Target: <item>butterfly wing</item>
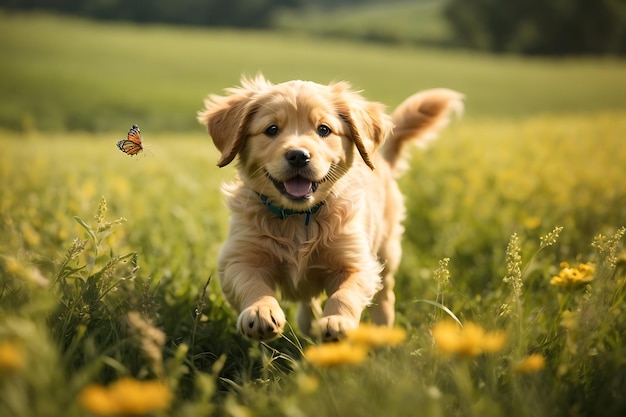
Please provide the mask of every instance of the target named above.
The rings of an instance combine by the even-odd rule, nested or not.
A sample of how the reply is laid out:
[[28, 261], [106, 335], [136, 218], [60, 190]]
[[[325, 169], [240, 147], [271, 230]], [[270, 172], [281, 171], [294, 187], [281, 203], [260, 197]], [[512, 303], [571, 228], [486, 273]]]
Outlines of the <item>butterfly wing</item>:
[[140, 130], [136, 124], [133, 124], [127, 135], [127, 139], [137, 144], [137, 145], [142, 146], [141, 134]]
[[143, 148], [141, 145], [134, 142], [130, 140], [124, 139], [117, 142], [117, 147], [123, 152], [131, 156], [133, 156], [137, 154], [143, 150]]
[[132, 126], [127, 135], [127, 139], [124, 139], [117, 142], [117, 147], [123, 152], [131, 156], [133, 156], [137, 154], [143, 150], [143, 147], [141, 139], [141, 134], [140, 130], [137, 125], [132, 125]]

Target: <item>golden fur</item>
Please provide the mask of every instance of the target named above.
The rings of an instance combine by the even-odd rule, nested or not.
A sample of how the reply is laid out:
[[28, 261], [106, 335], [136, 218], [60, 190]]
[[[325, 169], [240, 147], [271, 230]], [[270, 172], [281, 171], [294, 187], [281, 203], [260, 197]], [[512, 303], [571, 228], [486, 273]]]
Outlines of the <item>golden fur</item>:
[[[301, 330], [309, 334], [316, 329], [325, 340], [334, 340], [347, 330], [357, 326], [364, 308], [371, 304], [371, 317], [375, 324], [391, 326], [394, 320], [394, 274], [400, 261], [404, 211], [403, 199], [395, 180], [403, 146], [411, 140], [424, 139], [447, 120], [450, 111], [461, 108], [461, 94], [447, 89], [430, 90], [408, 97], [389, 118], [381, 104], [369, 102], [343, 82], [325, 85], [304, 81], [292, 81], [274, 85], [259, 75], [253, 79], [242, 79], [241, 87], [229, 89], [225, 96], [212, 95], [205, 102], [205, 109], [198, 113], [198, 120], [206, 125], [216, 147], [222, 153], [217, 165], [223, 167], [237, 158], [238, 180], [224, 188], [232, 214], [229, 236], [219, 255], [218, 273], [225, 297], [240, 313], [237, 326], [241, 332], [255, 339], [268, 339], [282, 333], [286, 319], [277, 299], [277, 291], [283, 298], [301, 301], [297, 321]], [[318, 297], [325, 291], [327, 297], [322, 310]], [[284, 219], [275, 210], [285, 210]]]

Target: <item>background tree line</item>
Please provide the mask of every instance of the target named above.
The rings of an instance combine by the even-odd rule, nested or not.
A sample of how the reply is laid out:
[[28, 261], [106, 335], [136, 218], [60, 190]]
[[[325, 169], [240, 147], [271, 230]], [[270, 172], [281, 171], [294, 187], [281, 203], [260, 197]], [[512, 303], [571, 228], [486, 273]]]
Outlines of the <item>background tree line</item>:
[[277, 14], [285, 10], [304, 14], [308, 11], [322, 9], [330, 13], [335, 9], [357, 8], [366, 5], [378, 4], [382, 7], [391, 3], [436, 3], [440, 8], [442, 17], [451, 32], [448, 44], [495, 52], [510, 52], [539, 55], [604, 54], [626, 55], [626, 0], [373, 0], [178, 0], [174, 2], [170, 0], [0, 0], [0, 8], [11, 10], [48, 10], [100, 19], [248, 28], [270, 28], [274, 25]]
[[302, 0], [147, 0], [0, 0], [0, 7], [18, 10], [46, 10], [106, 20], [121, 20], [139, 22], [152, 22], [196, 25], [259, 28], [265, 28], [270, 26], [272, 17], [276, 11], [286, 8], [298, 8], [302, 6]]
[[462, 45], [485, 50], [500, 52], [516, 52], [524, 54], [554, 55], [575, 54], [626, 54], [626, 0], [448, 0], [445, 10], [445, 15], [452, 27], [456, 41]]

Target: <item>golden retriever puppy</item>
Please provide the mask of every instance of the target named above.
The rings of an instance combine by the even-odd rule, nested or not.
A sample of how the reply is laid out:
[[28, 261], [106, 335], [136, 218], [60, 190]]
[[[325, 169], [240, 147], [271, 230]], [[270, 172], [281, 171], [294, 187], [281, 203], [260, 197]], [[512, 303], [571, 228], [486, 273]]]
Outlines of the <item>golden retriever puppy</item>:
[[[242, 79], [240, 87], [228, 89], [225, 96], [210, 95], [198, 115], [221, 154], [217, 166], [224, 167], [236, 159], [238, 177], [235, 183], [223, 187], [232, 216], [229, 235], [219, 255], [218, 274], [226, 299], [239, 313], [237, 327], [244, 335], [261, 340], [275, 337], [283, 331], [286, 319], [276, 297], [301, 301], [297, 322], [303, 332], [311, 334], [315, 329], [324, 340], [336, 340], [347, 330], [357, 327], [365, 307], [370, 305], [373, 323], [390, 326], [394, 323], [394, 275], [401, 258], [401, 224], [404, 214], [403, 198], [395, 181], [402, 149], [409, 141], [423, 139], [445, 122], [452, 110], [461, 108], [462, 94], [446, 89], [430, 90], [411, 96], [398, 107], [390, 118], [381, 104], [367, 101], [343, 82], [326, 85], [305, 81], [291, 81], [274, 85], [259, 75], [253, 79]], [[327, 294], [322, 310], [319, 296]]]

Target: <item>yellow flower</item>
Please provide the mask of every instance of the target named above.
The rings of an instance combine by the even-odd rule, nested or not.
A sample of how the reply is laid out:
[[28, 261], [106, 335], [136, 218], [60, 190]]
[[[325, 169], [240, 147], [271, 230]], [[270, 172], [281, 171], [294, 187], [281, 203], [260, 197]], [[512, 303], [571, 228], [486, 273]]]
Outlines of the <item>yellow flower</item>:
[[529, 229], [535, 229], [539, 227], [542, 223], [542, 221], [541, 217], [537, 216], [533, 216], [525, 218], [523, 223], [526, 228]]
[[538, 354], [533, 354], [528, 356], [518, 364], [515, 366], [514, 370], [521, 373], [531, 373], [539, 371], [545, 367], [545, 359], [542, 355]]
[[575, 289], [583, 287], [594, 279], [595, 265], [591, 263], [580, 263], [577, 268], [571, 268], [567, 262], [563, 262], [560, 264], [561, 270], [558, 275], [553, 276], [550, 282], [552, 285], [561, 286], [567, 289]]
[[471, 357], [486, 353], [497, 352], [503, 348], [506, 340], [504, 333], [499, 331], [491, 332], [485, 332], [479, 325], [469, 322], [462, 329], [455, 323], [448, 321], [436, 323], [431, 332], [438, 348], [442, 352], [448, 354], [456, 354], [466, 357]]
[[318, 389], [320, 384], [319, 379], [315, 376], [308, 375], [301, 373], [297, 375], [296, 382], [300, 393], [307, 394], [315, 393]]
[[7, 273], [13, 275], [17, 275], [21, 270], [22, 269], [20, 263], [15, 258], [11, 257], [3, 257], [4, 265], [4, 267]]
[[24, 265], [15, 258], [8, 256], [0, 256], [0, 268], [4, 268], [7, 274], [23, 280], [40, 287], [46, 287], [49, 283], [49, 282], [36, 267]]
[[18, 371], [24, 368], [24, 359], [21, 350], [17, 344], [8, 342], [2, 342], [0, 345], [0, 373], [4, 372]]
[[311, 346], [304, 350], [304, 355], [307, 361], [319, 367], [329, 367], [347, 364], [357, 364], [363, 362], [367, 355], [367, 350], [364, 346], [351, 344], [345, 341], [335, 343], [329, 343], [318, 346]]
[[350, 330], [346, 332], [347, 340], [355, 344], [362, 345], [368, 347], [378, 347], [386, 345], [395, 346], [403, 342], [406, 338], [406, 332], [399, 328], [392, 328], [381, 326], [377, 326], [369, 324], [361, 324], [358, 328]]
[[116, 403], [111, 397], [107, 388], [96, 384], [88, 386], [81, 391], [79, 399], [81, 406], [85, 409], [93, 413], [101, 416], [105, 416], [119, 414], [121, 410], [120, 405]]
[[92, 198], [96, 193], [97, 188], [94, 182], [90, 180], [86, 180], [82, 185], [80, 188], [79, 195], [83, 196], [83, 198], [88, 199]]
[[41, 241], [41, 237], [35, 228], [30, 223], [24, 222], [21, 225], [21, 233], [25, 243], [30, 247], [35, 247], [39, 245]]
[[106, 387], [96, 384], [89, 385], [80, 392], [79, 400], [83, 408], [97, 415], [103, 416], [120, 415], [143, 415], [151, 412], [168, 409], [172, 399], [172, 394], [166, 386], [157, 381], [139, 381], [129, 377], [125, 377]]

